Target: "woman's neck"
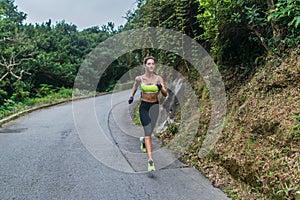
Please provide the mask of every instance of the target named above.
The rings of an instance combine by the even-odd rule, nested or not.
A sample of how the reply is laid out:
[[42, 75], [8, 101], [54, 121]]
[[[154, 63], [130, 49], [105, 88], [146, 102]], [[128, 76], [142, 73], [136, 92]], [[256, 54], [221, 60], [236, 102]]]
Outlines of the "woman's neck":
[[154, 74], [153, 72], [145, 72], [145, 76], [149, 78], [152, 78]]

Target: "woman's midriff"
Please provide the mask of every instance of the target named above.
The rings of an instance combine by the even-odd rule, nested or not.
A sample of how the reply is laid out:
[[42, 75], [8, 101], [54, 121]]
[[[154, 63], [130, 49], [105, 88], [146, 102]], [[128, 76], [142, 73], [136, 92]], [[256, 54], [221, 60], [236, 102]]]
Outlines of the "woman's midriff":
[[147, 102], [153, 103], [158, 101], [158, 93], [148, 94], [142, 93], [141, 100]]

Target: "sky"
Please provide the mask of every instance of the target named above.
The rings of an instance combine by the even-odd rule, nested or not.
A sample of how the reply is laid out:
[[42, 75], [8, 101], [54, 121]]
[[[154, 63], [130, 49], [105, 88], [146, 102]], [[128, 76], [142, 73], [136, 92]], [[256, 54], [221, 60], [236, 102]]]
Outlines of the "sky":
[[126, 20], [124, 17], [128, 10], [134, 10], [136, 7], [136, 0], [15, 0], [15, 4], [18, 8], [18, 11], [21, 11], [27, 14], [27, 18], [24, 22], [33, 24], [47, 22], [50, 18], [53, 25], [63, 20], [67, 23], [76, 25], [79, 30], [82, 30], [94, 26], [100, 26], [105, 25], [109, 22], [113, 22], [116, 28], [121, 25], [125, 24]]

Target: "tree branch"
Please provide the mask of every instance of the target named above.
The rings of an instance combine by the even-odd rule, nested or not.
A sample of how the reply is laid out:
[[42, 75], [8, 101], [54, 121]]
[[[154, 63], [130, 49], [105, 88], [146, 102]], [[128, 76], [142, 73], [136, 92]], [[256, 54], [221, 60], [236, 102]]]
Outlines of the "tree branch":
[[3, 63], [0, 63], [1, 66], [5, 67], [6, 71], [6, 73], [1, 77], [0, 81], [1, 81], [9, 74], [10, 74], [15, 78], [21, 80], [23, 76], [24, 73], [30, 75], [31, 75], [30, 73], [26, 72], [22, 69], [19, 76], [17, 75], [12, 71], [13, 67], [20, 65], [26, 60], [28, 60], [31, 58], [23, 58], [18, 62], [16, 64], [15, 60], [15, 56], [13, 55], [11, 55], [10, 60], [8, 65], [6, 61], [6, 60], [2, 54], [1, 57], [3, 61]]
[[25, 70], [21, 70], [21, 73], [20, 76], [18, 76], [14, 73], [11, 71], [10, 72], [11, 75], [17, 79], [21, 80], [22, 76], [21, 75], [22, 75], [22, 71], [23, 71]]
[[10, 73], [8, 72], [2, 76], [0, 80], [0, 82]]
[[6, 60], [2, 54], [1, 57], [3, 61], [3, 63], [0, 63], [0, 65], [6, 68], [6, 70], [8, 70], [8, 66], [6, 62]]
[[4, 38], [0, 40], [0, 42], [11, 41], [11, 42], [15, 42], [16, 40], [16, 39], [8, 37], [4, 37]]
[[25, 61], [28, 60], [30, 60], [30, 58], [22, 58], [18, 63], [14, 63], [9, 65], [9, 67], [12, 67], [20, 65]]

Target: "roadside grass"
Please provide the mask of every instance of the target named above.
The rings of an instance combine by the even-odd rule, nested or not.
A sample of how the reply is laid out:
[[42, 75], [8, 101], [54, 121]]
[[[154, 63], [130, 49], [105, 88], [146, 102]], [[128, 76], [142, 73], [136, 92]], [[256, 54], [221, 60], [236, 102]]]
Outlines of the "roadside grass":
[[37, 97], [33, 98], [27, 97], [18, 102], [8, 99], [4, 104], [0, 106], [0, 119], [4, 119], [4, 118], [9, 116], [29, 109], [35, 107], [43, 105], [57, 103], [63, 101], [70, 100], [72, 97], [73, 89], [61, 88], [56, 92], [52, 91], [47, 91], [49, 92], [48, 94], [43, 96], [39, 95]]
[[92, 97], [105, 94], [112, 92], [114, 87], [114, 92], [122, 91], [128, 87], [126, 84], [119, 84], [116, 86], [114, 85], [109, 87], [110, 89], [105, 92], [95, 92], [97, 91], [92, 92], [87, 90], [79, 90], [71, 88], [63, 88], [65, 87], [58, 88], [45, 84], [40, 84], [41, 87], [37, 89], [36, 93], [33, 97], [29, 95], [29, 93], [23, 92], [25, 97], [21, 99], [19, 93], [14, 94], [11, 99], [6, 100], [4, 104], [0, 106], [0, 127], [4, 123], [2, 120], [10, 117], [15, 115], [19, 115], [19, 113], [26, 112], [33, 109], [48, 106], [54, 105], [58, 103], [61, 103], [77, 99]]

